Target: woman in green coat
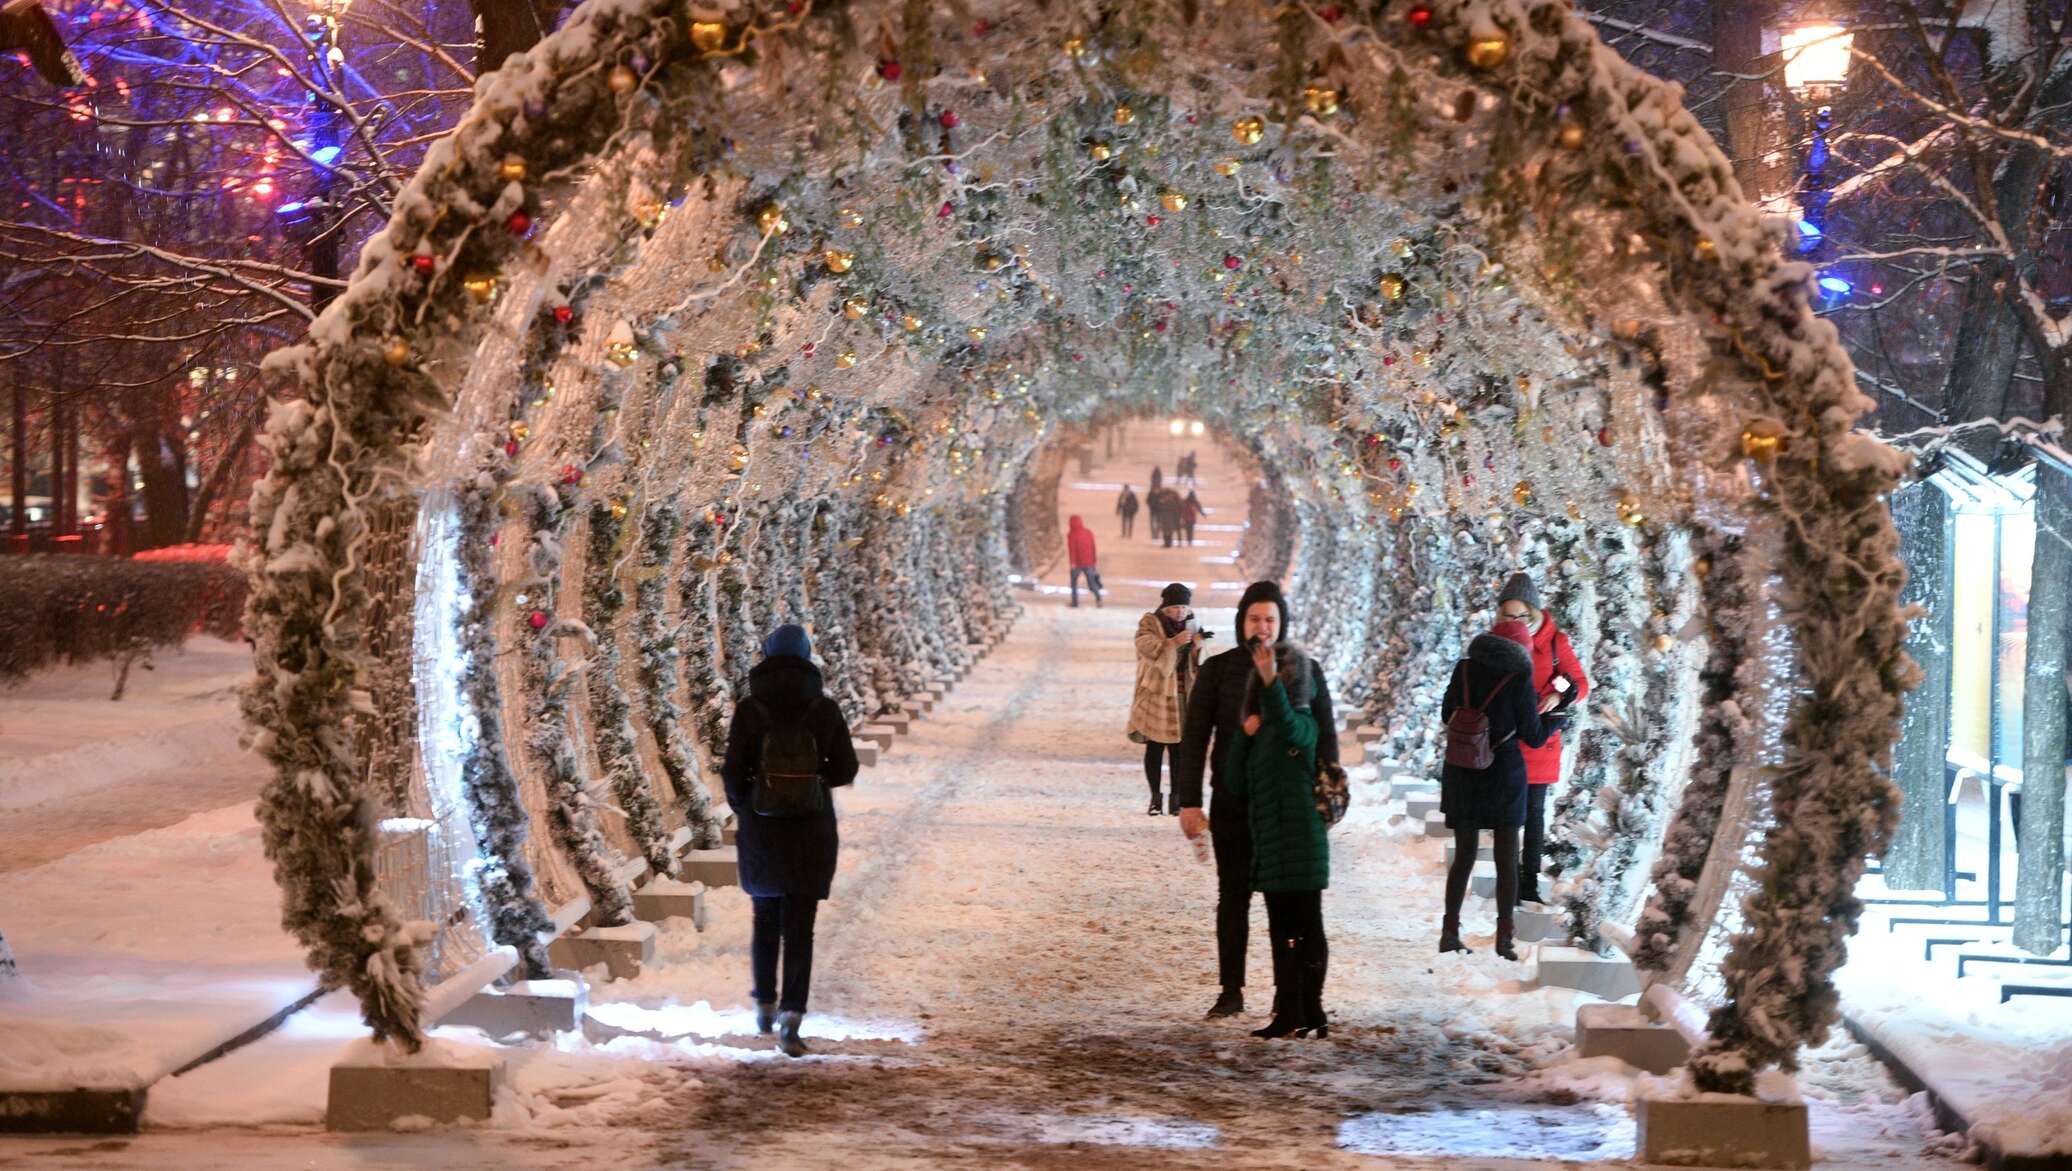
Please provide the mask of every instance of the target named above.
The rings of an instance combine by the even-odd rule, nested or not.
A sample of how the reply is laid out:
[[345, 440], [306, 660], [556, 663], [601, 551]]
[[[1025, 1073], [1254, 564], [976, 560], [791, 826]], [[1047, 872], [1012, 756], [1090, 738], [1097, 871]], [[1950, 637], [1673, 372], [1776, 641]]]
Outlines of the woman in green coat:
[[1328, 1036], [1328, 1022], [1321, 1002], [1327, 955], [1320, 898], [1329, 881], [1329, 852], [1325, 826], [1315, 806], [1314, 789], [1319, 728], [1310, 711], [1313, 671], [1308, 658], [1287, 643], [1275, 647], [1255, 639], [1249, 646], [1254, 672], [1248, 679], [1241, 735], [1233, 739], [1225, 771], [1234, 794], [1246, 800], [1253, 848], [1251, 886], [1266, 897], [1275, 986], [1274, 1018], [1255, 1037]]

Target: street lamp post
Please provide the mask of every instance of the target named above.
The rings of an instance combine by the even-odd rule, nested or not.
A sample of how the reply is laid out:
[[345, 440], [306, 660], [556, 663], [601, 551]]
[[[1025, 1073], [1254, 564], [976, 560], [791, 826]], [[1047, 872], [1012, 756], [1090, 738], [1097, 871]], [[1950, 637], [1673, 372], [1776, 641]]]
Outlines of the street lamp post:
[[311, 79], [318, 90], [310, 94], [309, 157], [315, 166], [312, 192], [302, 204], [280, 209], [289, 227], [299, 236], [308, 271], [320, 280], [311, 282], [310, 299], [312, 312], [320, 315], [336, 294], [331, 282], [340, 275], [339, 225], [335, 195], [338, 165], [343, 148], [342, 115], [333, 102], [339, 91], [344, 58], [340, 42], [341, 24], [352, 0], [313, 0], [307, 17]]
[[[1817, 261], [1824, 248], [1827, 230], [1827, 212], [1832, 193], [1827, 171], [1833, 102], [1845, 85], [1852, 57], [1853, 34], [1832, 23], [1808, 23], [1780, 30], [1786, 87], [1801, 106], [1808, 109], [1810, 139], [1801, 186], [1800, 252]], [[1837, 291], [1828, 281], [1842, 278], [1822, 278], [1822, 289]]]

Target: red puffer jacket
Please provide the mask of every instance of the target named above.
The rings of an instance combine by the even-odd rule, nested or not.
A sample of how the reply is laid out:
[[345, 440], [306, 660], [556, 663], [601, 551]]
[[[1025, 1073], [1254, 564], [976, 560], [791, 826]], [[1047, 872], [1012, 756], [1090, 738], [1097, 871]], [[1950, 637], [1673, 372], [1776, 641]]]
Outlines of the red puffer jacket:
[[[1532, 639], [1535, 690], [1540, 697], [1560, 696], [1552, 684], [1557, 675], [1567, 678], [1571, 686], [1568, 696], [1571, 705], [1578, 704], [1588, 695], [1589, 682], [1567, 636], [1558, 629], [1551, 615], [1543, 611], [1542, 620]], [[1540, 748], [1523, 747], [1528, 783], [1538, 785], [1550, 784], [1560, 779], [1562, 745], [1560, 735], [1550, 736]]]
[[1093, 568], [1096, 564], [1096, 547], [1093, 533], [1085, 527], [1081, 516], [1074, 515], [1069, 518], [1069, 529], [1067, 539], [1070, 568]]

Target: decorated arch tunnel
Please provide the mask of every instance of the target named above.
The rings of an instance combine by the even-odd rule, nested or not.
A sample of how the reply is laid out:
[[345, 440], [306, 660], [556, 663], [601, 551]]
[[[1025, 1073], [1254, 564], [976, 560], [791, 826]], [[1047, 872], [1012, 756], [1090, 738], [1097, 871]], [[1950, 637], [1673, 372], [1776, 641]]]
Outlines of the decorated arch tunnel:
[[[1024, 521], [1045, 447], [1119, 417], [1184, 414], [1245, 447], [1286, 506], [1253, 522], [1294, 581], [1331, 582], [1298, 617], [1332, 677], [1404, 761], [1432, 758], [1437, 687], [1496, 581], [1520, 564], [1563, 583], [1602, 679], [1563, 823], [1574, 938], [1633, 921], [1641, 965], [1678, 971], [1711, 916], [1701, 878], [1731, 788], [1763, 770], [1763, 881], [1725, 965], [1727, 992], [1693, 1068], [1703, 1088], [1740, 1091], [1835, 1023], [1830, 980], [1857, 915], [1851, 888], [1898, 816], [1886, 765], [1909, 682], [1888, 494], [1904, 460], [1851, 428], [1867, 408], [1785, 228], [1761, 220], [1673, 87], [1631, 68], [1556, 0], [1128, 7], [802, 3], [765, 10], [650, 0], [592, 0], [558, 32], [481, 81], [474, 109], [437, 145], [304, 345], [275, 356], [306, 390], [270, 421], [271, 473], [255, 495], [249, 621], [261, 669], [246, 708], [275, 774], [260, 807], [291, 923], [321, 971], [357, 992], [374, 1033], [412, 1046], [421, 1035], [423, 939], [375, 890], [373, 817], [384, 787], [426, 786], [467, 811], [486, 934], [538, 969], [547, 895], [585, 894], [606, 922], [629, 914], [603, 823], [663, 870], [677, 797], [699, 841], [718, 833], [706, 802], [725, 711], [767, 618], [810, 622], [850, 718], [874, 715], [966, 659], [1011, 616], [1009, 576], [1042, 539]], [[416, 582], [414, 608], [399, 619], [368, 585], [381, 572]], [[593, 757], [614, 798], [608, 812], [584, 788]]]

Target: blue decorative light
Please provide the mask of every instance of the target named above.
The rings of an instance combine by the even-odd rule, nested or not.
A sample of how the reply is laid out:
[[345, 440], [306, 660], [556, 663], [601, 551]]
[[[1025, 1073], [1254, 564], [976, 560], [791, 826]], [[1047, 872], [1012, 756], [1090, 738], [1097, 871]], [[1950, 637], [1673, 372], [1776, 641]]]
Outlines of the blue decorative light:
[[1820, 226], [1807, 219], [1797, 220], [1797, 228], [1799, 235], [1799, 247], [1801, 251], [1810, 251], [1818, 247], [1824, 239], [1824, 232]]
[[315, 149], [308, 154], [311, 160], [321, 166], [329, 167], [334, 164], [342, 152], [342, 147], [335, 145], [328, 145]]
[[1817, 282], [1819, 288], [1824, 292], [1833, 296], [1848, 296], [1853, 290], [1853, 284], [1845, 278], [1834, 275], [1824, 275], [1819, 278]]

